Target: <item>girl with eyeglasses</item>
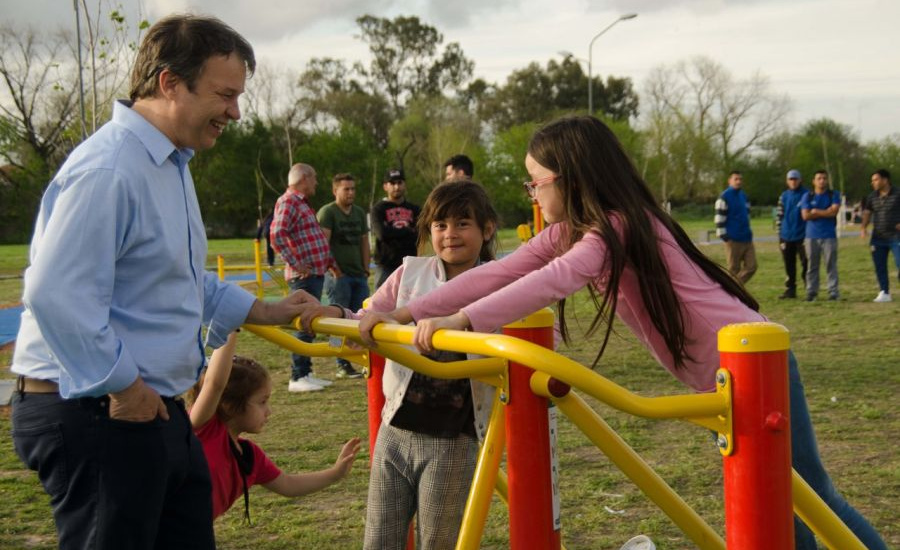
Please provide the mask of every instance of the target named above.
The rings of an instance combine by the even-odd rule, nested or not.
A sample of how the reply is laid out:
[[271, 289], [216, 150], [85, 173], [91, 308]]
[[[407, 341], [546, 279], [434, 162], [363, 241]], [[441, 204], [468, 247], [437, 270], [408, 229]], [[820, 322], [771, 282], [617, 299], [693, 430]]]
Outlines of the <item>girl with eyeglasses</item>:
[[[530, 142], [524, 164], [532, 179], [524, 187], [540, 205], [548, 227], [507, 257], [472, 269], [432, 292], [388, 314], [371, 313], [359, 322], [363, 339], [372, 345], [371, 330], [379, 322], [417, 323], [414, 343], [422, 352], [431, 352], [434, 331], [444, 329], [489, 332], [557, 301], [560, 327], [564, 340], [569, 341], [565, 321], [566, 297], [587, 286], [597, 312], [588, 330], [589, 335], [601, 329], [602, 338], [594, 364], [599, 362], [610, 338], [614, 314], [630, 329], [664, 368], [697, 392], [713, 392], [718, 365], [717, 332], [727, 324], [766, 321], [756, 301], [738, 281], [699, 251], [679, 225], [660, 206], [610, 129], [595, 117], [581, 116], [558, 119], [537, 131]], [[793, 467], [871, 550], [887, 548], [876, 530], [836, 492], [820, 460], [796, 361], [789, 352], [789, 365]], [[815, 550], [816, 544], [810, 529], [795, 519], [797, 548]]]

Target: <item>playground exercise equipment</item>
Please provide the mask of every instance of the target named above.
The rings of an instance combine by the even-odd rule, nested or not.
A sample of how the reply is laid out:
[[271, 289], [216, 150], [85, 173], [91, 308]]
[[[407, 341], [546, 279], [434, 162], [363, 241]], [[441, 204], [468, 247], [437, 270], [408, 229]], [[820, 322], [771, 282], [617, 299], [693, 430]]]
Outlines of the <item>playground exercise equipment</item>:
[[270, 279], [277, 283], [283, 295], [289, 294], [289, 289], [280, 270], [273, 268], [264, 268], [262, 264], [262, 258], [261, 243], [259, 239], [254, 239], [254, 265], [232, 265], [226, 266], [224, 258], [221, 254], [217, 256], [217, 272], [218, 276], [221, 280], [225, 280], [226, 272], [230, 271], [237, 272], [244, 272], [251, 271], [255, 273], [255, 279], [253, 282], [256, 287], [255, 294], [258, 299], [264, 299], [265, 295], [264, 281], [263, 272], [267, 273]]
[[[509, 507], [510, 549], [562, 549], [552, 429], [556, 410], [563, 413], [701, 549], [733, 549], [789, 550], [793, 548], [793, 510], [830, 549], [865, 550], [864, 546], [790, 466], [790, 438], [787, 357], [790, 336], [784, 327], [770, 323], [752, 323], [727, 326], [718, 335], [721, 360], [714, 393], [645, 397], [632, 393], [581, 364], [551, 351], [553, 314], [546, 310], [504, 328], [504, 335], [442, 330], [435, 333], [432, 344], [438, 349], [481, 355], [485, 358], [438, 364], [410, 349], [414, 328], [381, 323], [372, 331], [378, 346], [373, 352], [346, 347], [347, 339], [360, 343], [357, 320], [318, 318], [311, 324], [316, 333], [331, 335], [328, 344], [306, 344], [276, 328], [245, 324], [246, 329], [291, 351], [305, 355], [340, 356], [364, 365], [369, 389], [370, 438], [376, 437], [383, 401], [378, 356], [389, 357], [423, 374], [442, 378], [474, 378], [497, 387], [494, 408], [479, 455], [456, 549], [478, 549], [494, 489]], [[725, 541], [577, 394], [573, 387], [624, 413], [649, 418], [683, 420], [715, 431], [724, 466]], [[499, 469], [504, 447], [507, 452], [507, 476]]]

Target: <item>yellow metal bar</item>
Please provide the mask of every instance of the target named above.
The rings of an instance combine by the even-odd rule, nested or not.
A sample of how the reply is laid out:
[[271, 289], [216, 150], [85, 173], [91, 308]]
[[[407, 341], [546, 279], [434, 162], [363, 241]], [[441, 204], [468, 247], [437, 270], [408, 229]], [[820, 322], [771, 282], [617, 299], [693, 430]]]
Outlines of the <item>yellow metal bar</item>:
[[225, 268], [224, 257], [221, 255], [217, 255], [217, 266], [218, 276], [220, 280], [225, 280]]
[[[510, 336], [458, 331], [442, 330], [435, 333], [432, 344], [439, 349], [497, 357], [520, 363], [547, 374], [571, 386], [580, 388], [583, 392], [619, 410], [633, 415], [650, 418], [711, 419], [727, 415], [727, 400], [725, 396], [717, 393], [651, 397], [643, 397], [631, 392], [572, 360], [545, 348]], [[414, 327], [394, 324], [380, 324], [373, 329], [373, 336], [379, 342], [412, 345]], [[313, 321], [312, 325], [315, 331], [358, 338], [358, 325], [356, 321], [320, 318]]]
[[802, 478], [797, 472], [792, 471], [792, 487], [794, 511], [803, 521], [828, 548], [838, 550], [865, 550], [865, 546], [855, 535]]
[[294, 336], [274, 327], [250, 324], [246, 324], [242, 327], [254, 334], [290, 351], [301, 355], [323, 357], [341, 357], [359, 364], [368, 364], [368, 354], [366, 350], [352, 349], [345, 346], [335, 347], [327, 343], [321, 343], [311, 344], [300, 341]]
[[556, 404], [593, 443], [663, 511], [667, 514], [680, 529], [701, 549], [725, 549], [725, 541], [692, 509], [666, 483], [609, 425], [574, 392], [570, 392], [561, 398], [550, 397]]
[[505, 445], [505, 408], [499, 400], [499, 392], [494, 399], [493, 407], [484, 441], [481, 446], [466, 505], [456, 546], [456, 550], [477, 550], [480, 546], [494, 488], [497, 484], [500, 463]]

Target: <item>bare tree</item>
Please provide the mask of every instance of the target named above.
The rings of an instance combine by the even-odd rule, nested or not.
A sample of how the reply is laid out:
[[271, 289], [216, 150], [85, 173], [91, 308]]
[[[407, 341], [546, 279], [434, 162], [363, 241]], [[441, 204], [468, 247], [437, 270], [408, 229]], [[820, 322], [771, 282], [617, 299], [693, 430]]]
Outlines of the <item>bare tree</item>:
[[655, 67], [647, 81], [645, 100], [647, 107], [645, 126], [650, 138], [648, 154], [656, 156], [661, 178], [667, 182], [667, 193], [676, 193], [690, 199], [713, 192], [724, 171], [731, 169], [764, 140], [776, 133], [790, 108], [789, 99], [771, 92], [767, 79], [758, 73], [743, 81], [736, 81], [723, 66], [709, 58], [701, 56], [669, 66]]
[[90, 133], [96, 131], [98, 125], [108, 117], [111, 110], [112, 101], [117, 97], [121, 97], [128, 81], [142, 31], [149, 28], [149, 22], [141, 18], [140, 3], [136, 15], [137, 24], [133, 33], [121, 8], [116, 6], [109, 0], [97, 0], [93, 10], [88, 5], [88, 0], [78, 0], [81, 6], [80, 15], [84, 20], [87, 37], [86, 46], [88, 55], [90, 86], [87, 96], [91, 105], [88, 124]]
[[[54, 166], [68, 150], [66, 130], [74, 120], [77, 103], [77, 92], [72, 57], [70, 36], [64, 33], [40, 34], [32, 28], [18, 29], [3, 25], [0, 29], [0, 75], [5, 85], [5, 97], [0, 103], [4, 129], [0, 156], [22, 174], [36, 170], [31, 161], [36, 157], [42, 161], [44, 170]], [[12, 175], [17, 171], [4, 171], [2, 177], [12, 184]]]

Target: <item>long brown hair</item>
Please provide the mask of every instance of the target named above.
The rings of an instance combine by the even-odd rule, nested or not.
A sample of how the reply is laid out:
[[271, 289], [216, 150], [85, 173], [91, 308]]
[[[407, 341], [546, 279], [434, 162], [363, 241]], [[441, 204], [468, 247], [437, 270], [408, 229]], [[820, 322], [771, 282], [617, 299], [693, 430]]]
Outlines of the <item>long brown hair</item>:
[[[595, 366], [604, 353], [612, 331], [612, 320], [616, 310], [621, 275], [627, 264], [634, 270], [647, 313], [657, 331], [661, 334], [677, 368], [682, 367], [687, 358], [684, 315], [659, 247], [659, 239], [648, 219], [648, 213], [658, 219], [689, 258], [726, 291], [754, 310], [758, 310], [758, 303], [730, 274], [699, 251], [683, 230], [658, 204], [649, 188], [640, 176], [612, 131], [598, 119], [588, 116], [559, 118], [538, 130], [531, 139], [527, 152], [539, 163], [559, 176], [555, 183], [560, 192], [565, 210], [564, 237], [556, 254], [560, 255], [568, 250], [588, 232], [595, 232], [607, 245], [606, 258], [597, 258], [606, 265], [605, 290], [601, 298], [592, 284], [588, 288], [597, 312], [587, 332], [592, 335], [604, 321], [606, 329], [602, 345], [594, 361]], [[569, 341], [565, 320], [565, 297], [559, 303], [560, 327], [564, 340]], [[611, 222], [613, 215], [621, 222], [621, 239]]]

